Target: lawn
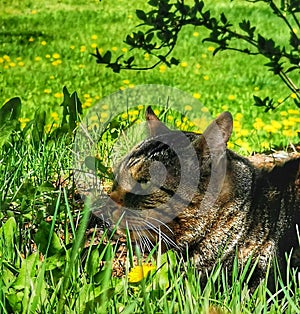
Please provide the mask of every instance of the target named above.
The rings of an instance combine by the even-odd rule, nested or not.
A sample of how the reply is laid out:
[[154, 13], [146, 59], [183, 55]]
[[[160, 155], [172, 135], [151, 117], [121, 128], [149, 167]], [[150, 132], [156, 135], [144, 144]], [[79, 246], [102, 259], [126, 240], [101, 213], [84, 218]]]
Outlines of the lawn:
[[[111, 50], [116, 55], [128, 52], [129, 47], [123, 42], [127, 34], [135, 30], [138, 20], [135, 14], [135, 7], [146, 8], [146, 4], [141, 1], [136, 4], [118, 1], [112, 6], [109, 1], [77, 2], [75, 6], [69, 1], [62, 3], [37, 1], [33, 3], [15, 1], [6, 5], [1, 13], [0, 53], [1, 85], [1, 103], [14, 96], [22, 96], [22, 120], [25, 124], [33, 115], [37, 109], [46, 110], [49, 123], [56, 121], [61, 114], [62, 87], [66, 86], [70, 91], [77, 91], [84, 108], [89, 108], [105, 97], [120, 89], [129, 88], [142, 84], [161, 84], [178, 88], [199, 100], [199, 106], [192, 109], [192, 119], [201, 118], [201, 107], [206, 107], [212, 116], [225, 110], [233, 112], [236, 122], [232, 146], [236, 151], [246, 154], [256, 151], [261, 151], [276, 147], [286, 147], [289, 143], [298, 141], [297, 134], [299, 127], [299, 112], [291, 97], [274, 112], [266, 113], [260, 108], [253, 106], [253, 95], [263, 97], [269, 96], [279, 103], [291, 94], [281, 81], [263, 66], [266, 61], [259, 57], [242, 55], [234, 52], [224, 52], [213, 56], [214, 45], [207, 43], [203, 44], [202, 40], [205, 36], [205, 30], [188, 27], [183, 30], [179, 43], [174, 52], [174, 56], [179, 58], [181, 62], [178, 67], [167, 68], [164, 64], [152, 71], [124, 71], [119, 74], [114, 74], [103, 66], [97, 65], [92, 54], [97, 46], [101, 51]], [[264, 34], [269, 35], [281, 42], [287, 33], [264, 4], [252, 5], [243, 1], [229, 2], [225, 6], [221, 0], [212, 10], [223, 11], [234, 20], [242, 20], [245, 16], [257, 23]], [[149, 56], [140, 54], [139, 61], [146, 65], [150, 63]]]
[[[217, 265], [205, 287], [201, 287], [197, 273], [192, 264], [172, 253], [160, 254], [159, 249], [128, 274], [137, 259], [129, 242], [123, 277], [112, 276], [113, 269], [119, 261], [113, 258], [121, 247], [112, 234], [91, 229], [87, 240], [86, 230], [90, 204], [84, 205], [74, 181], [74, 131], [79, 124], [80, 100], [83, 111], [82, 116], [100, 122], [104, 140], [100, 149], [102, 173], [111, 165], [111, 150], [116, 143], [116, 135], [122, 134], [123, 130], [136, 125], [143, 120], [144, 110], [150, 99], [146, 97], [150, 90], [146, 85], [155, 84], [170, 86], [160, 90], [161, 107], [155, 108], [158, 113], [168, 102], [166, 91], [185, 100], [169, 110], [164, 119], [175, 127], [203, 131], [203, 126], [224, 109], [232, 112], [234, 119], [234, 133], [228, 147], [244, 155], [272, 149], [286, 149], [290, 143], [299, 143], [300, 110], [295, 105], [291, 93], [274, 74], [267, 70], [262, 59], [233, 52], [223, 52], [213, 56], [214, 44], [201, 42], [206, 33], [201, 29], [189, 27], [183, 30], [173, 55], [181, 60], [179, 66], [168, 68], [164, 64], [150, 71], [122, 71], [118, 74], [98, 64], [92, 55], [97, 47], [102, 51], [111, 50], [115, 55], [132, 53], [123, 41], [135, 28], [139, 21], [134, 10], [147, 8], [146, 1], [78, 1], [4, 0], [0, 13], [0, 104], [14, 106], [15, 112], [10, 116], [3, 105], [0, 114], [0, 270], [0, 313], [298, 313], [300, 288], [295, 281], [296, 275], [291, 273], [290, 286], [285, 287], [279, 278], [278, 288], [282, 295], [271, 293], [263, 281], [252, 295], [247, 288], [248, 276], [252, 269], [234, 270], [235, 285], [228, 285], [226, 271]], [[263, 3], [251, 4], [245, 1], [219, 1], [215, 1], [212, 10], [226, 12], [234, 21], [248, 17], [265, 33], [283, 43], [286, 33]], [[145, 92], [145, 97], [137, 96], [134, 108], [119, 107], [114, 103], [116, 92], [121, 90], [127, 95], [139, 91]], [[267, 113], [262, 108], [254, 106], [253, 95], [275, 98], [278, 109]], [[150, 65], [152, 60], [147, 54], [139, 53], [137, 59], [141, 64]], [[299, 76], [294, 79], [299, 84]]]

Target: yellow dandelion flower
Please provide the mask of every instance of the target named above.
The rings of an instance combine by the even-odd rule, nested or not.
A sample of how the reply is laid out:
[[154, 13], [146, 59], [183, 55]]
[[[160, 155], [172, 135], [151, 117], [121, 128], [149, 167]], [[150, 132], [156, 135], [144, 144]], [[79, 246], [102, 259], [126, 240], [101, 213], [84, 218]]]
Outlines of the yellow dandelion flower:
[[4, 61], [4, 60], [1, 56], [0, 58], [0, 64], [5, 62]]
[[201, 98], [201, 95], [198, 93], [194, 93], [193, 96], [194, 98], [199, 99]]
[[26, 64], [22, 61], [21, 61], [17, 63], [19, 64], [18, 65], [21, 67], [22, 67]]
[[271, 123], [272, 126], [276, 129], [280, 129], [282, 127], [281, 123], [277, 122], [279, 121], [272, 120]]
[[280, 98], [276, 101], [280, 104], [283, 103], [284, 100], [281, 98]]
[[85, 68], [85, 65], [81, 64], [77, 67], [79, 67], [81, 69]]
[[194, 37], [198, 37], [199, 36], [199, 32], [194, 32], [193, 35]]
[[200, 118], [193, 119], [193, 121], [192, 121], [197, 128], [197, 133], [202, 132], [203, 132], [208, 125], [209, 125], [210, 121], [207, 120], [205, 116], [204, 116]]
[[41, 44], [43, 46], [44, 46], [48, 43], [46, 41], [42, 41]]
[[236, 120], [233, 121], [233, 126], [235, 130], [241, 130], [242, 128], [240, 121]]
[[269, 124], [266, 124], [263, 128], [263, 130], [269, 133], [276, 133], [277, 131], [277, 129], [273, 126]]
[[159, 72], [162, 73], [163, 73], [167, 70], [167, 66], [164, 64], [162, 64], [159, 68]]
[[228, 110], [228, 106], [226, 105], [224, 105], [220, 108], [225, 111]]
[[173, 121], [174, 119], [175, 118], [171, 115], [168, 115], [167, 118], [168, 121]]
[[144, 55], [144, 59], [147, 60], [149, 60], [150, 55], [148, 54], [150, 53], [145, 53]]
[[293, 137], [294, 135], [294, 134], [293, 130], [283, 130], [282, 133], [284, 136], [289, 137]]
[[236, 97], [233, 95], [229, 95], [228, 98], [230, 100], [235, 100]]
[[186, 68], [188, 65], [189, 64], [185, 61], [184, 61], [180, 63], [181, 67], [182, 67]]
[[24, 129], [28, 121], [29, 123], [30, 119], [28, 118], [20, 118], [18, 119], [21, 124], [21, 129]]
[[295, 125], [295, 122], [291, 120], [286, 120], [288, 119], [284, 120], [283, 119], [282, 123], [286, 128], [287, 126], [287, 128]]
[[59, 92], [55, 93], [54, 96], [55, 98], [59, 98], [63, 97], [63, 94]]
[[133, 17], [133, 15], [129, 14], [128, 17], [128, 19], [132, 19]]
[[98, 96], [97, 94], [95, 97], [96, 100], [99, 100], [100, 98], [99, 94]]
[[295, 109], [289, 109], [288, 112], [289, 114], [293, 114], [296, 115], [300, 114], [300, 111]]
[[212, 52], [216, 49], [214, 47], [210, 46], [206, 49], [209, 51]]
[[36, 13], [37, 15], [37, 10], [31, 10], [31, 14], [35, 15]]
[[56, 53], [52, 53], [54, 54], [52, 55], [54, 59], [59, 59], [60, 58], [60, 54]]
[[300, 121], [300, 117], [290, 117], [289, 120], [295, 122], [299, 123]]
[[59, 116], [57, 112], [53, 112], [49, 115], [54, 119], [52, 120], [58, 121], [59, 120]]
[[85, 99], [90, 98], [90, 95], [86, 93], [86, 94], [83, 95], [83, 96]]
[[83, 109], [88, 108], [91, 106], [91, 103], [87, 102], [84, 102], [82, 105], [82, 107]]
[[31, 36], [28, 40], [29, 42], [33, 42], [34, 40], [33, 36], [32, 38]]
[[82, 45], [80, 48], [80, 52], [82, 52], [82, 53], [86, 51], [86, 46]]
[[241, 146], [244, 151], [248, 153], [251, 152], [250, 144], [246, 141], [243, 141], [242, 145]]
[[126, 89], [126, 87], [122, 86], [121, 85], [119, 89], [122, 91]]
[[129, 84], [128, 87], [130, 88], [134, 88], [136, 86], [133, 84]]
[[296, 93], [292, 93], [290, 96], [292, 97], [290, 98], [296, 99], [297, 98], [297, 94]]
[[207, 55], [205, 54], [201, 54], [202, 59], [203, 58], [207, 58]]
[[130, 84], [130, 81], [127, 79], [122, 81], [124, 85], [125, 84], [127, 85]]
[[105, 119], [109, 117], [109, 114], [107, 112], [103, 112], [100, 114], [101, 118]]
[[259, 145], [264, 149], [270, 149], [270, 143], [266, 141], [264, 141]]
[[90, 47], [95, 49], [97, 46], [97, 44], [96, 43], [92, 43], [91, 45], [92, 46]]
[[9, 56], [8, 55], [4, 55], [3, 58], [5, 61], [9, 62], [11, 60]]
[[37, 62], [41, 60], [41, 57], [37, 56], [35, 57], [35, 61], [37, 61]]
[[30, 121], [30, 119], [28, 118], [20, 118], [17, 120], [21, 123], [26, 123]]
[[192, 106], [188, 105], [187, 105], [183, 108], [187, 111], [191, 111], [193, 109]]
[[240, 120], [243, 118], [243, 114], [241, 113], [237, 113], [235, 116], [235, 120], [239, 121]]
[[283, 116], [287, 116], [289, 114], [285, 111], [283, 111], [279, 113], [281, 114], [279, 115]]
[[54, 66], [56, 66], [62, 63], [63, 62], [59, 59], [52, 62], [53, 67]]
[[136, 116], [140, 113], [139, 112], [138, 110], [130, 110], [128, 113], [129, 115]]
[[70, 47], [69, 48], [73, 50], [75, 49], [75, 45], [70, 45]]
[[243, 129], [241, 130], [240, 131], [240, 135], [243, 136], [248, 136], [250, 134], [249, 130]]
[[175, 122], [176, 127], [179, 128], [182, 124], [182, 122], [178, 120]]
[[206, 107], [202, 107], [201, 110], [204, 114], [205, 113], [209, 112], [209, 109]]
[[234, 144], [232, 142], [228, 142], [227, 145], [227, 146], [229, 149], [233, 149], [234, 148]]
[[51, 55], [50, 54], [46, 54], [45, 57], [45, 58], [50, 59], [51, 57]]
[[129, 50], [125, 47], [124, 47], [120, 50], [125, 53]]
[[49, 94], [51, 93], [51, 89], [44, 89], [44, 93]]
[[254, 87], [254, 91], [259, 91], [261, 89], [258, 87]]
[[15, 67], [16, 65], [16, 63], [14, 62], [10, 62], [9, 65], [11, 67]]
[[196, 65], [197, 70], [198, 69], [202, 66], [198, 63]]
[[98, 119], [99, 119], [97, 115], [94, 115], [90, 117], [90, 120], [93, 121], [98, 121]]
[[209, 80], [209, 76], [208, 75], [204, 75], [206, 76], [203, 76], [204, 81], [205, 80]]
[[126, 112], [122, 114], [121, 117], [123, 119], [127, 119], [128, 118], [128, 114]]
[[49, 77], [51, 80], [55, 79], [55, 76], [54, 75], [50, 75]]
[[293, 28], [293, 31], [296, 35], [298, 31], [298, 29], [297, 28]]
[[17, 61], [21, 61], [22, 59], [22, 57], [17, 57], [16, 59]]
[[157, 117], [159, 114], [159, 110], [158, 109], [154, 109], [154, 112]]
[[141, 104], [137, 106], [138, 110], [140, 110], [144, 109], [144, 105]]
[[91, 37], [92, 40], [95, 40], [99, 37], [97, 35], [93, 34]]
[[114, 47], [111, 48], [112, 51], [117, 51], [118, 49], [118, 48], [114, 46]]
[[236, 140], [235, 143], [237, 145], [243, 149], [244, 151], [249, 152], [250, 150], [250, 146], [248, 142], [246, 142], [239, 138], [239, 139]]

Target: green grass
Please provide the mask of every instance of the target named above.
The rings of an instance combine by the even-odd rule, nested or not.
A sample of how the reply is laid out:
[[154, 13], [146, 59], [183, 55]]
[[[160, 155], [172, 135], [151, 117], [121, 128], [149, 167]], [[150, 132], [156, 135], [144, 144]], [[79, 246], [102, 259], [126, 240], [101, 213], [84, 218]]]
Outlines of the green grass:
[[[95, 51], [95, 46], [105, 51], [115, 49], [115, 57], [124, 52], [121, 49], [128, 48], [123, 42], [127, 34], [135, 30], [139, 21], [135, 15], [135, 8], [148, 8], [143, 1], [128, 3], [123, 0], [112, 5], [109, 1], [93, 2], [78, 1], [75, 5], [69, 1], [63, 3], [36, 1], [34, 3], [14, 1], [6, 6], [0, 14], [1, 18], [0, 44], [1, 96], [0, 103], [14, 96], [21, 96], [23, 101], [22, 118], [31, 118], [37, 108], [46, 109], [50, 123], [56, 119], [57, 114], [61, 115], [62, 86], [66, 85], [69, 90], [76, 90], [86, 108], [93, 106], [101, 99], [120, 89], [133, 85], [148, 84], [161, 84], [175, 87], [199, 98], [199, 105], [194, 107], [190, 118], [201, 117], [200, 103], [207, 108], [213, 117], [224, 110], [230, 110], [234, 116], [241, 113], [240, 126], [236, 126], [233, 140], [236, 151], [245, 154], [277, 147], [286, 147], [289, 143], [298, 141], [297, 132], [299, 128], [299, 113], [291, 98], [275, 112], [265, 114], [262, 108], [253, 107], [253, 94], [263, 97], [269, 96], [279, 101], [286, 98], [290, 93], [280, 80], [264, 67], [265, 60], [256, 56], [247, 56], [232, 52], [224, 52], [212, 57], [211, 44], [201, 42], [206, 34], [205, 30], [189, 27], [185, 28], [180, 35], [179, 43], [173, 54], [183, 62], [178, 67], [155, 69], [151, 71], [124, 71], [116, 75], [104, 67], [97, 65], [91, 54]], [[281, 44], [288, 34], [284, 27], [271, 13], [268, 7], [262, 4], [251, 4], [244, 1], [226, 2], [216, 1], [211, 9], [218, 12], [223, 11], [234, 21], [239, 21], [245, 18], [250, 18], [263, 34], [275, 38]], [[140, 53], [138, 60], [145, 65], [152, 63]], [[263, 123], [258, 130], [253, 127], [256, 118], [262, 119]], [[275, 127], [273, 121], [281, 122], [281, 126]], [[296, 109], [294, 113], [287, 112], [288, 109]], [[299, 83], [297, 76], [294, 82]]]
[[[289, 91], [282, 87], [282, 83], [262, 66], [263, 60], [226, 52], [213, 57], [211, 45], [200, 43], [203, 37], [199, 29], [188, 28], [183, 31], [180, 42], [174, 53], [182, 62], [180, 66], [169, 69], [161, 68], [146, 72], [123, 72], [116, 74], [96, 64], [91, 54], [95, 45], [104, 50], [116, 47], [116, 56], [126, 47], [122, 40], [134, 29], [138, 21], [135, 15], [135, 7], [146, 8], [145, 2], [107, 1], [51, 1], [5, 1], [0, 13], [0, 104], [16, 95], [22, 98], [21, 113], [14, 118], [1, 120], [0, 161], [0, 313], [206, 313], [214, 309], [220, 313], [294, 313], [298, 311], [299, 286], [285, 287], [278, 277], [282, 298], [267, 290], [263, 281], [254, 293], [250, 294], [247, 285], [248, 268], [244, 272], [234, 271], [235, 283], [231, 286], [227, 284], [225, 270], [217, 266], [205, 287], [201, 288], [198, 275], [192, 264], [171, 253], [153, 258], [156, 269], [140, 282], [135, 284], [129, 282], [128, 273], [132, 259], [130, 253], [127, 259], [127, 272], [124, 278], [111, 277], [112, 261], [116, 247], [108, 242], [109, 236], [105, 234], [95, 246], [84, 247], [85, 230], [89, 204], [84, 208], [73, 181], [73, 127], [79, 120], [63, 113], [63, 85], [70, 91], [76, 90], [84, 108], [84, 115], [93, 115], [87, 110], [100, 102], [102, 123], [111, 115], [115, 118], [117, 134], [110, 128], [103, 138], [100, 158], [106, 166], [111, 164], [111, 147], [115, 145], [115, 134], [119, 135], [136, 119], [142, 119], [144, 107], [124, 113], [117, 117], [114, 108], [104, 107], [108, 96], [121, 88], [129, 88], [142, 84], [162, 84], [175, 87], [189, 94], [193, 101], [168, 113], [164, 118], [172, 125], [186, 128], [184, 113], [197, 130], [200, 118], [214, 116], [225, 109], [231, 111], [235, 119], [235, 131], [230, 146], [235, 150], [244, 154], [277, 146], [283, 147], [299, 140], [295, 134], [299, 127], [299, 113], [289, 100], [273, 113], [265, 113], [259, 108], [253, 106], [253, 93], [263, 97], [271, 95], [277, 99], [285, 98]], [[235, 19], [250, 14], [263, 30], [282, 41], [282, 29], [264, 7], [258, 6], [249, 13], [245, 1], [224, 2], [214, 1], [214, 10], [224, 10]], [[296, 280], [296, 274], [291, 274], [291, 286]], [[139, 55], [139, 61], [148, 63], [144, 56]], [[166, 104], [167, 100], [163, 98], [161, 103]], [[257, 122], [257, 129], [252, 125]]]

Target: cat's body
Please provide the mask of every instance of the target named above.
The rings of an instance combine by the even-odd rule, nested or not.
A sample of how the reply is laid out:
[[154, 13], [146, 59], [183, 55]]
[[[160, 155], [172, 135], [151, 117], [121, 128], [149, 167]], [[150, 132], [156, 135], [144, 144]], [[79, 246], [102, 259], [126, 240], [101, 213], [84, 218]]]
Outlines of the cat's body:
[[240, 264], [245, 264], [250, 257], [258, 262], [253, 280], [257, 282], [264, 277], [270, 260], [276, 256], [283, 260], [284, 252], [297, 245], [296, 224], [300, 223], [300, 156], [270, 170], [260, 169], [244, 158], [227, 149], [226, 144], [232, 132], [232, 116], [228, 113], [223, 113], [210, 125], [202, 135], [191, 133], [182, 133], [168, 130], [157, 118], [149, 107], [146, 116], [151, 136], [133, 149], [121, 162], [116, 172], [116, 177], [111, 194], [112, 203], [108, 206], [115, 220], [122, 216], [131, 231], [133, 239], [141, 242], [147, 248], [160, 239], [166, 248], [174, 248], [185, 253], [187, 247], [190, 256], [201, 271], [211, 270], [221, 256], [222, 263], [230, 270], [237, 254]]

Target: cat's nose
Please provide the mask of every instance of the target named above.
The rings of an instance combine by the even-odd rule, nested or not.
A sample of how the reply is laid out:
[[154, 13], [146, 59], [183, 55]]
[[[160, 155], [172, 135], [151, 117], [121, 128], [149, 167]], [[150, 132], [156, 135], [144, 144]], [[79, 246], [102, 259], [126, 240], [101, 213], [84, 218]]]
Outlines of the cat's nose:
[[124, 198], [123, 199], [123, 194], [118, 191], [114, 191], [110, 193], [110, 198], [115, 202], [121, 205], [123, 204]]

